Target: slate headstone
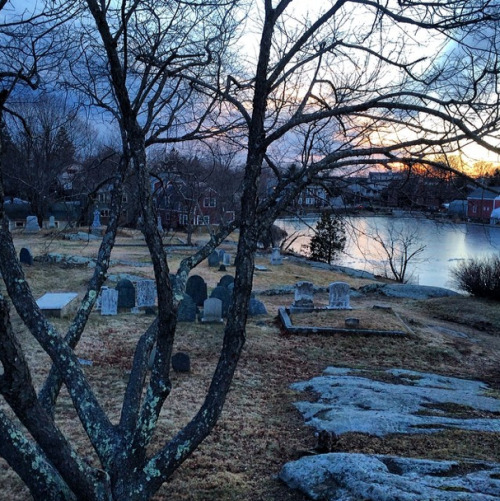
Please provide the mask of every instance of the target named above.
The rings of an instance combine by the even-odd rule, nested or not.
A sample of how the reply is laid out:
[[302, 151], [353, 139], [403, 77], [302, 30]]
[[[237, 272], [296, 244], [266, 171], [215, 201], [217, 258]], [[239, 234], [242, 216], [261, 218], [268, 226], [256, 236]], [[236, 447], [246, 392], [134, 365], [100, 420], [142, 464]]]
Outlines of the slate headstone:
[[226, 266], [223, 264], [222, 263], [219, 267], [219, 270], [217, 271], [223, 271], [223, 272], [227, 271]]
[[234, 277], [231, 275], [224, 275], [219, 281], [218, 286], [226, 287], [226, 289], [229, 285], [234, 283]]
[[272, 248], [272, 252], [270, 260], [270, 264], [273, 265], [281, 265], [283, 264], [282, 260], [283, 260], [282, 256], [281, 256], [279, 247]]
[[215, 251], [208, 256], [208, 266], [211, 267], [218, 267], [219, 265], [219, 254]]
[[209, 298], [204, 301], [203, 308], [203, 313], [202, 322], [207, 323], [222, 323], [222, 300], [215, 298]]
[[118, 298], [119, 292], [115, 289], [103, 289], [101, 295], [101, 315], [117, 315], [118, 307]]
[[177, 320], [180, 322], [195, 322], [197, 314], [197, 306], [193, 300], [188, 294], [184, 294], [184, 299], [180, 302], [177, 315]]
[[219, 262], [223, 262], [225, 253], [226, 252], [222, 249], [221, 248], [218, 252], [219, 256]]
[[37, 216], [27, 216], [26, 220], [25, 231], [28, 232], [36, 232], [40, 231], [40, 225], [39, 227]]
[[179, 372], [190, 372], [190, 358], [188, 354], [182, 352], [178, 352], [172, 356], [172, 367], [174, 371]]
[[154, 306], [156, 302], [156, 297], [155, 280], [139, 280], [136, 284], [136, 307], [145, 307]]
[[207, 299], [207, 284], [201, 276], [197, 275], [193, 275], [188, 278], [186, 285], [186, 292], [193, 300], [197, 306], [203, 306], [204, 301]]
[[231, 293], [227, 287], [217, 286], [212, 292], [210, 296], [212, 298], [216, 298], [222, 301], [222, 317], [227, 317], [227, 315], [231, 301]]
[[295, 289], [294, 302], [291, 307], [291, 311], [312, 311], [314, 308], [313, 296], [314, 294], [314, 286], [312, 282], [302, 281], [295, 284]]
[[32, 264], [33, 266], [33, 257], [31, 253], [30, 249], [23, 247], [20, 251], [19, 259], [20, 263], [26, 264], [31, 266]]
[[118, 297], [117, 308], [131, 308], [135, 307], [135, 288], [133, 284], [130, 280], [126, 279], [121, 279], [117, 284], [115, 288], [118, 293]]
[[349, 294], [350, 288], [349, 284], [342, 282], [334, 282], [329, 285], [329, 302], [328, 309], [351, 309], [350, 304], [350, 298]]
[[251, 298], [249, 303], [249, 307], [248, 314], [251, 316], [263, 315], [267, 315], [268, 313], [266, 308], [264, 304], [259, 300], [255, 298]]

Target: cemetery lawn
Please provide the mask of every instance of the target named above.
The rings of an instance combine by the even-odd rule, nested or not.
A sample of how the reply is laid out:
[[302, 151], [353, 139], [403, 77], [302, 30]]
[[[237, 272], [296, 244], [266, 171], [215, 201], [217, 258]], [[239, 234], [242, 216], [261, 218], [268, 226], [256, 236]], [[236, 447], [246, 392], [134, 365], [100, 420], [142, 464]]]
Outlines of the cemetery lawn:
[[[269, 315], [249, 318], [246, 344], [221, 418], [214, 431], [153, 498], [158, 501], [170, 499], [190, 501], [304, 501], [305, 497], [283, 485], [276, 477], [284, 463], [314, 452], [316, 439], [292, 404], [296, 401], [316, 397], [292, 391], [289, 384], [318, 376], [329, 365], [366, 369], [373, 371], [394, 367], [486, 381], [490, 386], [489, 396], [500, 397], [500, 304], [461, 296], [424, 300], [386, 298], [373, 294], [351, 297], [351, 306], [367, 313], [366, 321], [377, 325], [382, 312], [372, 309], [373, 305], [389, 305], [401, 318], [410, 331], [407, 337], [376, 337], [352, 335], [284, 335], [277, 319], [277, 309], [292, 304], [293, 294], [256, 296], [266, 305]], [[82, 365], [111, 419], [116, 423], [120, 414], [120, 398], [124, 391], [136, 341], [154, 317], [127, 313], [105, 318], [94, 312], [77, 351], [77, 356], [93, 365]], [[216, 363], [223, 336], [223, 325], [192, 323], [180, 323], [174, 351], [184, 351], [191, 356], [191, 373], [172, 373], [173, 390], [163, 409], [151, 452], [170, 437], [194, 415], [202, 402]], [[374, 437], [353, 433], [341, 435], [335, 443], [335, 451], [393, 454], [422, 458], [500, 460], [499, 434], [453, 430], [430, 435]], [[282, 266], [270, 267], [268, 253], [257, 256], [257, 264], [266, 266], [269, 271], [256, 272], [254, 289], [260, 291], [307, 280], [321, 287], [338, 280], [348, 282], [353, 290], [371, 282], [285, 260]], [[34, 266], [23, 268], [37, 299], [46, 292], [78, 292], [81, 297], [92, 272], [92, 268], [62, 264], [45, 264], [35, 260]], [[153, 278], [152, 267], [148, 265], [146, 247], [134, 232], [124, 232], [112, 256], [114, 262], [109, 271], [110, 276], [126, 273], [146, 278]], [[28, 245], [36, 257], [48, 252], [91, 257], [96, 255], [98, 244], [72, 242], [41, 232], [35, 236], [15, 235], [16, 249]], [[64, 390], [56, 408], [56, 421], [75, 444], [78, 452], [97, 466], [95, 455], [82, 430]], [[35, 384], [39, 387], [50, 366], [49, 360], [23, 326], [15, 313], [11, 311], [14, 326], [27, 353]], [[18, 501], [31, 499], [27, 490], [2, 459], [0, 463], [0, 501]], [[224, 273], [208, 267], [206, 262], [191, 273], [202, 275], [212, 290]], [[169, 252], [171, 268], [174, 272], [180, 260], [190, 250], [171, 248]], [[68, 324], [67, 318], [53, 320], [62, 333]], [[235, 247], [231, 241], [221, 246], [234, 255]], [[327, 297], [319, 295], [318, 302], [328, 301]], [[234, 274], [234, 267], [229, 267], [226, 273]]]

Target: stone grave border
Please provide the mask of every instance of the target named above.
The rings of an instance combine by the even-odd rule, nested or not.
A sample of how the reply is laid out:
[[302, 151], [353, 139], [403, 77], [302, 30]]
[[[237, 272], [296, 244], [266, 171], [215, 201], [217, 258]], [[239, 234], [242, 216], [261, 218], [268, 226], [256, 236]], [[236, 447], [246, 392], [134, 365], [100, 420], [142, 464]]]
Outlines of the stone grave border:
[[[317, 334], [331, 335], [334, 334], [349, 334], [366, 335], [389, 336], [408, 336], [410, 332], [403, 330], [383, 330], [352, 328], [320, 327], [310, 326], [293, 325], [290, 315], [290, 309], [285, 307], [280, 307], [278, 310], [278, 317], [285, 331], [290, 334], [304, 335]], [[330, 311], [334, 314], [343, 310], [327, 308], [314, 308], [308, 312], [321, 311]], [[393, 312], [395, 318], [405, 326], [400, 317]], [[348, 310], [355, 315], [355, 310]]]

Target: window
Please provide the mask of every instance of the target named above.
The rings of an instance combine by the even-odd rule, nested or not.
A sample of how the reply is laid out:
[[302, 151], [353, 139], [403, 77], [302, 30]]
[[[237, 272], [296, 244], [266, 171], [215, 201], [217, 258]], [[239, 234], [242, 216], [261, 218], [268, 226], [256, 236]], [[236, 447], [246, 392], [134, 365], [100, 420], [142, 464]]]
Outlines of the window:
[[182, 225], [187, 225], [188, 223], [188, 214], [186, 213], [180, 213], [179, 216], [179, 223]]
[[472, 209], [473, 214], [476, 214], [477, 212], [477, 206], [475, 205], [473, 205]]
[[314, 205], [314, 198], [308, 197], [306, 197], [306, 205]]
[[197, 225], [206, 225], [210, 224], [210, 216], [197, 215]]
[[109, 217], [110, 213], [110, 210], [108, 209], [104, 209], [100, 210], [100, 215], [103, 217]]
[[204, 199], [203, 206], [206, 207], [216, 207], [216, 198], [214, 197], [205, 197]]

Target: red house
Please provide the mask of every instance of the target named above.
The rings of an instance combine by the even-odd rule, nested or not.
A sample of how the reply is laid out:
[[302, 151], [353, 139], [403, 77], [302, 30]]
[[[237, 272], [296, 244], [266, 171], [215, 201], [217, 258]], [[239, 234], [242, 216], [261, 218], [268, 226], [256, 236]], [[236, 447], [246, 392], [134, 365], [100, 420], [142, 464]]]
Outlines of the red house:
[[484, 221], [489, 221], [493, 210], [500, 207], [500, 187], [491, 187], [493, 190], [488, 190], [481, 188], [474, 190], [467, 198], [467, 216], [469, 220]]

